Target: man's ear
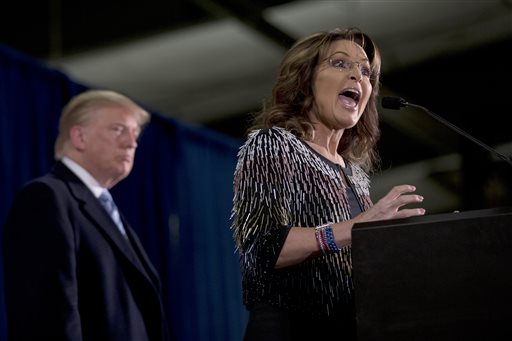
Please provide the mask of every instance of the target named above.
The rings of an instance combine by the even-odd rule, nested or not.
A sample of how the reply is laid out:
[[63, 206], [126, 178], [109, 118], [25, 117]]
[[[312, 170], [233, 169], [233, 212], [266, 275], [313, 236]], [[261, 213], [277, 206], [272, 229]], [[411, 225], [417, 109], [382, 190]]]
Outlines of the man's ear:
[[76, 149], [80, 151], [84, 150], [86, 145], [84, 136], [84, 132], [83, 127], [77, 125], [70, 128], [70, 141], [72, 146]]

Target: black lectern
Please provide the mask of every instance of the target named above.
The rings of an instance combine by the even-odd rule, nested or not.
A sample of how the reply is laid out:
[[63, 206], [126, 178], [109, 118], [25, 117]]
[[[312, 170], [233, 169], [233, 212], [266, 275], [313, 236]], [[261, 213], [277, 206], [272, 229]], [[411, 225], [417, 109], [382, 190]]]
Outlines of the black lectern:
[[355, 224], [352, 234], [352, 253], [356, 308], [359, 341], [378, 340], [408, 340], [512, 340], [512, 207], [454, 213], [429, 215], [398, 220]]

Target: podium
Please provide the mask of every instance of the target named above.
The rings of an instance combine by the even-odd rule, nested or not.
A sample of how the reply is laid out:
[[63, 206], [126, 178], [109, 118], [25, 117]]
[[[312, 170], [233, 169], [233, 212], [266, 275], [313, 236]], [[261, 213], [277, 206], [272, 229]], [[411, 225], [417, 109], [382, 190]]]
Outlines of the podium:
[[497, 208], [456, 213], [438, 214], [403, 219], [354, 224], [352, 235], [352, 254], [358, 341], [389, 340], [397, 341], [492, 340], [512, 340], [512, 208]]

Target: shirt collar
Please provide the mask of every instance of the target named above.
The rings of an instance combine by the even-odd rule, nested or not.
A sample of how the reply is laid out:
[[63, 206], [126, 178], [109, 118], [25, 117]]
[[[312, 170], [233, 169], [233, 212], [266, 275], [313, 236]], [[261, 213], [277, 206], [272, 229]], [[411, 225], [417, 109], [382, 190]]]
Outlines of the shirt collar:
[[71, 159], [67, 157], [63, 157], [61, 161], [89, 188], [96, 198], [98, 198], [103, 190], [106, 188], [101, 187], [98, 182], [87, 170]]

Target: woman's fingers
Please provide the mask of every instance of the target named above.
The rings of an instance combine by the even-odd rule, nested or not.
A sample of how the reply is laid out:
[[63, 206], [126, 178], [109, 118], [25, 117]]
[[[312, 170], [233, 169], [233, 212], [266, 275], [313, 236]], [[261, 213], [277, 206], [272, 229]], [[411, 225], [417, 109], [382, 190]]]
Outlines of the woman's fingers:
[[416, 194], [409, 194], [416, 190], [416, 187], [411, 185], [399, 185], [394, 187], [371, 208], [366, 216], [367, 220], [394, 219], [426, 214], [424, 208], [414, 208], [400, 209], [404, 206], [410, 204], [419, 203], [423, 201], [423, 196]]
[[397, 219], [410, 217], [415, 216], [424, 215], [426, 211], [424, 208], [413, 208], [411, 209], [404, 209], [397, 211], [394, 217], [395, 218]]

